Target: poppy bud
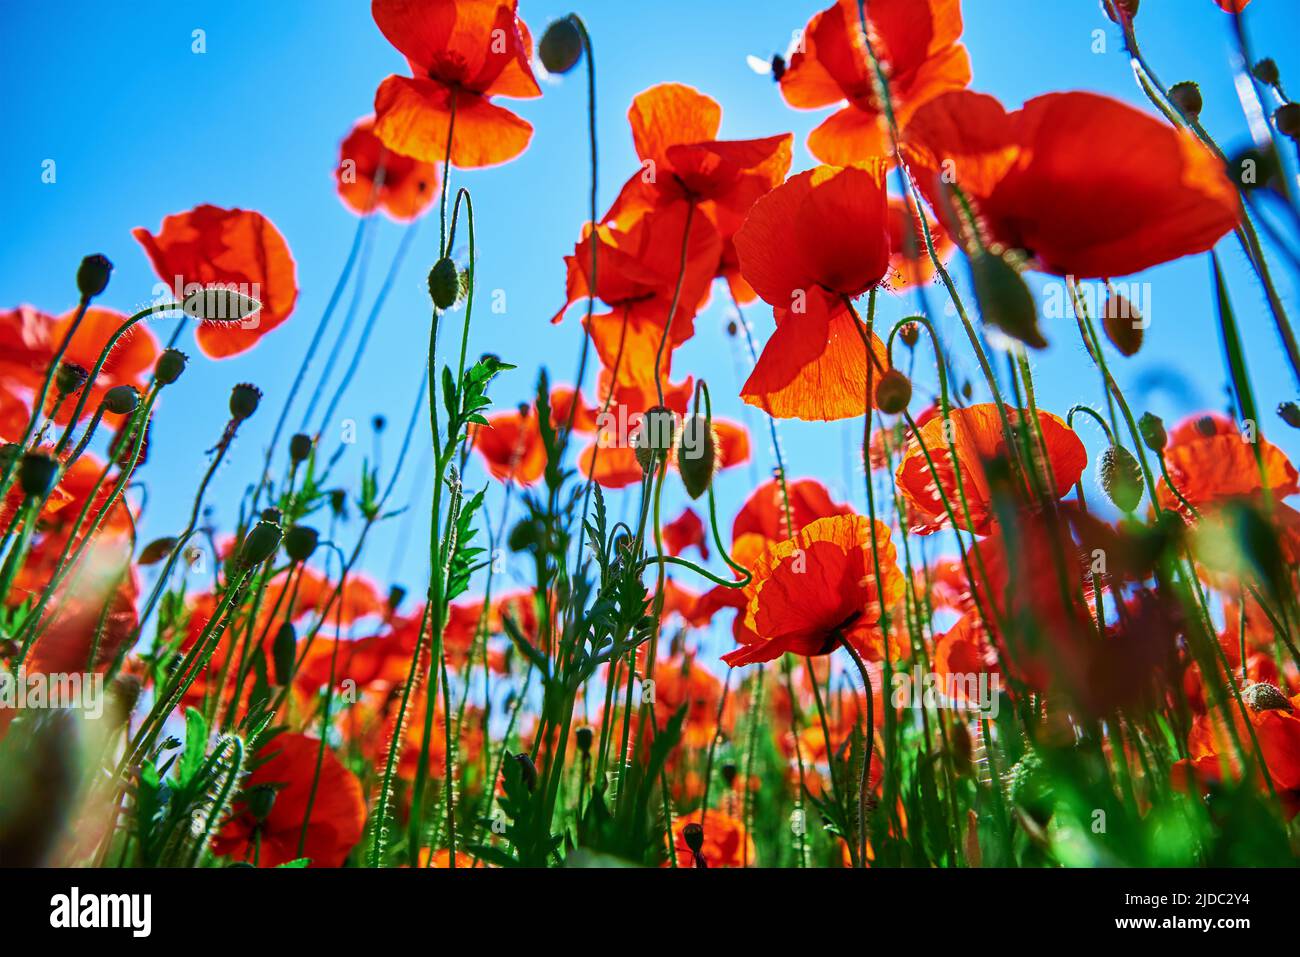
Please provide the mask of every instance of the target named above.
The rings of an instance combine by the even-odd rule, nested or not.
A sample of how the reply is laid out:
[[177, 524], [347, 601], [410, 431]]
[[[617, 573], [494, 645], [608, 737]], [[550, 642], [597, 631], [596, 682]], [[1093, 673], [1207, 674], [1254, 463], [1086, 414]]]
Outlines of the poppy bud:
[[1123, 356], [1130, 357], [1138, 352], [1143, 342], [1143, 326], [1140, 314], [1128, 299], [1112, 291], [1104, 305], [1103, 328], [1108, 339]]
[[306, 561], [313, 554], [317, 547], [319, 538], [317, 530], [309, 526], [301, 525], [294, 525], [286, 533], [284, 537], [284, 544], [286, 553], [291, 560], [298, 562]]
[[434, 264], [428, 275], [428, 289], [434, 304], [440, 310], [450, 309], [455, 303], [460, 293], [460, 281], [456, 264], [449, 258], [443, 257]]
[[272, 654], [276, 683], [282, 686], [289, 684], [292, 678], [295, 664], [297, 639], [295, 628], [291, 622], [285, 621], [279, 626], [272, 647]]
[[381, 433], [385, 430], [387, 422], [386, 417], [380, 414], [378, 414], [372, 417], [372, 429], [377, 433]]
[[283, 534], [282, 528], [277, 524], [264, 520], [258, 522], [245, 537], [238, 555], [238, 563], [245, 568], [250, 568], [260, 564], [273, 556], [280, 545]]
[[580, 33], [570, 16], [551, 22], [547, 28], [538, 47], [539, 59], [548, 73], [555, 75], [568, 73], [577, 63], [583, 50], [583, 42]]
[[1285, 423], [1294, 428], [1300, 429], [1300, 407], [1294, 401], [1288, 401], [1280, 404], [1277, 408], [1277, 413]]
[[1228, 176], [1243, 190], [1251, 190], [1269, 186], [1279, 174], [1279, 161], [1276, 151], [1270, 146], [1263, 147], [1246, 147], [1228, 160]]
[[269, 506], [260, 512], [260, 518], [264, 521], [280, 524], [282, 519], [282, 511], [277, 507], [273, 506]]
[[276, 796], [275, 789], [269, 785], [257, 785], [248, 791], [246, 798], [248, 812], [259, 824], [265, 821], [274, 807]]
[[1213, 418], [1207, 415], [1204, 415], [1195, 420], [1194, 424], [1197, 431], [1204, 437], [1211, 438], [1216, 434], [1216, 427]]
[[214, 285], [201, 288], [184, 297], [180, 305], [183, 312], [192, 318], [202, 322], [229, 323], [246, 321], [261, 309], [261, 303], [253, 298], [246, 296], [234, 289], [219, 285]]
[[1038, 327], [1037, 308], [1029, 288], [1015, 267], [1002, 256], [981, 250], [971, 260], [973, 282], [983, 321], [1009, 336], [1037, 349], [1045, 348], [1047, 343]]
[[20, 485], [25, 495], [36, 498], [44, 498], [53, 488], [58, 472], [58, 460], [41, 452], [28, 452], [22, 457], [19, 474]]
[[592, 745], [594, 735], [592, 727], [583, 725], [575, 730], [575, 738], [577, 746], [582, 754], [589, 754]]
[[1279, 131], [1293, 140], [1300, 139], [1300, 104], [1291, 102], [1283, 105], [1274, 113], [1274, 121]]
[[692, 822], [686, 825], [683, 829], [683, 837], [687, 846], [697, 857], [703, 849], [704, 831], [703, 827], [700, 823]]
[[408, 591], [403, 587], [399, 585], [394, 585], [390, 587], [387, 599], [387, 605], [390, 611], [395, 611], [402, 603]]
[[83, 299], [92, 299], [108, 288], [108, 279], [113, 273], [113, 265], [106, 256], [96, 253], [81, 260], [81, 265], [77, 267], [77, 290]]
[[1175, 84], [1170, 90], [1170, 99], [1177, 108], [1186, 116], [1192, 119], [1198, 118], [1203, 107], [1203, 99], [1197, 83], [1190, 81], [1184, 81]]
[[73, 394], [82, 388], [88, 379], [89, 373], [85, 367], [75, 363], [65, 362], [60, 365], [56, 377], [56, 387], [60, 396], [65, 396]]
[[168, 348], [163, 351], [159, 357], [155, 366], [155, 379], [161, 385], [169, 385], [175, 382], [184, 372], [188, 358], [185, 353], [175, 349]]
[[347, 502], [346, 491], [342, 489], [334, 489], [329, 491], [329, 501], [332, 514], [337, 519], [342, 519], [347, 517]]
[[1263, 58], [1254, 65], [1252, 72], [1256, 79], [1265, 85], [1274, 86], [1280, 82], [1280, 74], [1275, 61], [1271, 58]]
[[728, 761], [721, 766], [721, 776], [729, 789], [733, 786], [737, 777], [738, 769], [734, 762]]
[[229, 407], [232, 418], [236, 421], [242, 421], [249, 418], [256, 412], [262, 396], [262, 391], [250, 383], [240, 383], [233, 387], [230, 397]]
[[716, 438], [710, 424], [705, 416], [696, 414], [689, 417], [684, 424], [678, 458], [678, 469], [687, 492], [692, 499], [698, 499], [710, 486], [716, 465]]
[[310, 456], [314, 444], [312, 439], [309, 435], [298, 433], [291, 437], [289, 444], [289, 452], [291, 460], [296, 463], [304, 461]]
[[968, 380], [962, 383], [960, 391], [964, 399], [968, 401], [973, 397], [973, 388], [971, 382]]
[[908, 348], [914, 348], [919, 339], [919, 324], [914, 321], [909, 321], [900, 328], [899, 335]]
[[178, 539], [174, 537], [168, 536], [153, 540], [142, 549], [137, 559], [137, 564], [143, 566], [153, 565], [167, 557], [176, 547]]
[[735, 337], [738, 331], [738, 327], [736, 321], [728, 321], [726, 328], [726, 332], [729, 337]]
[[129, 414], [137, 408], [139, 401], [139, 395], [135, 388], [129, 385], [120, 385], [109, 389], [105, 395], [103, 402], [105, 410], [114, 414], [123, 415]]
[[1105, 450], [1098, 462], [1097, 471], [1097, 482], [1109, 499], [1120, 509], [1125, 512], [1132, 512], [1142, 498], [1142, 475], [1139, 464], [1133, 455], [1124, 446], [1112, 445]]
[[534, 790], [536, 786], [538, 778], [536, 766], [530, 756], [524, 753], [512, 754], [511, 756], [520, 769], [524, 784], [530, 792]]
[[1167, 443], [1167, 434], [1162, 420], [1154, 414], [1148, 412], [1143, 414], [1138, 424], [1139, 432], [1148, 448], [1156, 452], [1162, 451]]
[[1275, 685], [1265, 682], [1255, 682], [1242, 687], [1241, 694], [1243, 701], [1251, 710], [1256, 713], [1269, 710], [1277, 710], [1291, 713], [1294, 709], [1283, 692]]
[[649, 472], [655, 460], [664, 455], [672, 448], [675, 435], [673, 411], [661, 406], [654, 406], [644, 413], [639, 429], [632, 435], [632, 443], [636, 459], [644, 472]]
[[892, 415], [901, 413], [906, 410], [912, 395], [912, 387], [909, 379], [896, 369], [888, 369], [877, 383], [875, 390], [875, 402], [878, 409], [883, 413]]

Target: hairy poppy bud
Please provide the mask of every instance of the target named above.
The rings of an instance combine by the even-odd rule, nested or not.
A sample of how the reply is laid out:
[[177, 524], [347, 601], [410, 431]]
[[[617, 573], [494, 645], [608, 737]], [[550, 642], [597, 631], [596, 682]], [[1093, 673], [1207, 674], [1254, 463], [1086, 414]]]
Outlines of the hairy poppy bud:
[[1184, 81], [1175, 84], [1170, 90], [1170, 99], [1173, 103], [1184, 115], [1193, 119], [1198, 118], [1203, 107], [1203, 99], [1197, 83], [1190, 81]]
[[661, 459], [672, 448], [675, 436], [674, 412], [662, 406], [654, 406], [645, 412], [639, 427], [632, 437], [632, 443], [636, 459], [644, 472], [649, 472], [656, 459]]
[[547, 72], [555, 75], [568, 73], [577, 63], [583, 50], [583, 42], [580, 33], [570, 16], [551, 22], [547, 28], [538, 47], [538, 57]]
[[20, 485], [25, 495], [37, 498], [45, 497], [53, 488], [58, 472], [58, 460], [41, 452], [28, 452], [22, 457], [19, 473]]
[[1140, 313], [1124, 296], [1111, 292], [1104, 306], [1103, 321], [1103, 328], [1108, 339], [1123, 356], [1130, 357], [1140, 350], [1143, 340], [1143, 325]]
[[250, 568], [262, 563], [273, 556], [280, 545], [283, 534], [283, 530], [278, 524], [264, 520], [258, 522], [249, 532], [245, 538], [238, 554], [238, 563], [246, 568]]
[[86, 368], [76, 363], [65, 362], [60, 364], [56, 377], [56, 388], [60, 396], [65, 396], [73, 394], [82, 388], [88, 379], [89, 373]]
[[1279, 131], [1293, 140], [1300, 139], [1300, 104], [1294, 103], [1287, 103], [1278, 108], [1274, 115], [1274, 120]]
[[276, 683], [282, 686], [289, 684], [292, 678], [295, 664], [297, 640], [295, 628], [291, 622], [285, 621], [279, 626], [272, 647], [272, 656]]
[[184, 372], [188, 358], [185, 353], [175, 349], [168, 348], [161, 353], [155, 366], [155, 379], [161, 385], [169, 385], [175, 382]]
[[395, 611], [402, 603], [408, 591], [403, 587], [399, 585], [394, 585], [390, 587], [387, 599], [387, 605], [390, 611]]
[[1275, 61], [1271, 58], [1263, 58], [1257, 62], [1252, 69], [1253, 76], [1262, 83], [1271, 86], [1279, 84], [1280, 74]]
[[1132, 20], [1137, 14], [1140, 0], [1102, 0], [1102, 7], [1109, 19], [1117, 23], [1121, 22], [1112, 11], [1112, 5], [1120, 17]]
[[589, 726], [584, 725], [575, 730], [575, 738], [577, 746], [582, 754], [589, 754], [592, 745], [594, 736], [593, 729]]
[[167, 557], [175, 548], [178, 542], [178, 538], [167, 536], [153, 540], [142, 549], [137, 559], [137, 564], [143, 566], [153, 565]]
[[1280, 404], [1277, 408], [1277, 413], [1285, 423], [1293, 428], [1300, 429], [1300, 407], [1294, 401], [1288, 401]]
[[1148, 448], [1159, 453], [1164, 449], [1168, 441], [1166, 431], [1162, 420], [1154, 414], [1148, 412], [1143, 414], [1138, 424], [1139, 432]]
[[686, 825], [683, 829], [683, 837], [687, 846], [695, 855], [699, 855], [703, 848], [704, 836], [704, 831], [703, 827], [700, 823], [692, 822]]
[[1134, 456], [1122, 446], [1114, 445], [1107, 448], [1099, 459], [1097, 469], [1097, 481], [1102, 490], [1115, 505], [1124, 512], [1132, 512], [1142, 498], [1142, 475], [1140, 467]]
[[289, 444], [289, 452], [291, 460], [296, 463], [304, 461], [310, 456], [314, 444], [310, 435], [299, 433], [291, 437]]
[[275, 789], [269, 785], [257, 785], [248, 791], [246, 797], [246, 804], [248, 812], [256, 822], [261, 823], [267, 819], [274, 806], [276, 798]]
[[76, 279], [79, 292], [83, 298], [88, 300], [102, 293], [107, 286], [113, 269], [111, 261], [101, 254], [92, 254], [83, 259], [78, 269]]
[[456, 265], [449, 257], [443, 257], [434, 264], [428, 275], [428, 289], [434, 304], [440, 310], [450, 309], [455, 303], [460, 293], [460, 279]]
[[303, 525], [293, 525], [284, 536], [284, 544], [286, 553], [291, 560], [298, 562], [306, 561], [313, 554], [317, 547], [319, 538], [317, 530], [309, 526]]
[[733, 786], [737, 777], [738, 769], [734, 762], [728, 761], [721, 766], [721, 775], [728, 788]]
[[105, 410], [114, 414], [123, 415], [129, 414], [135, 410], [139, 403], [139, 395], [135, 388], [129, 385], [120, 385], [109, 389], [105, 395], [103, 402]]
[[233, 387], [230, 397], [229, 407], [232, 418], [237, 421], [242, 421], [249, 418], [256, 412], [262, 396], [262, 391], [250, 383], [240, 383]]
[[909, 379], [896, 369], [888, 369], [877, 382], [875, 390], [875, 402], [878, 409], [885, 414], [895, 415], [903, 412], [911, 401], [912, 387]]
[[914, 348], [919, 339], [919, 324], [914, 321], [909, 321], [900, 328], [899, 335], [908, 348]]
[[1002, 256], [980, 250], [970, 261], [975, 290], [984, 322], [998, 329], [1007, 335], [1037, 349], [1045, 348], [1047, 343], [1038, 327], [1037, 308], [1029, 288], [1015, 267]]
[[254, 316], [261, 308], [260, 302], [231, 288], [219, 285], [214, 285], [201, 288], [185, 296], [180, 305], [182, 311], [191, 318], [204, 322], [223, 323], [243, 322]]
[[519, 753], [511, 755], [512, 759], [516, 762], [521, 772], [524, 784], [530, 792], [534, 790], [536, 786], [538, 778], [537, 770], [533, 761], [529, 755], [524, 753]]
[[1243, 701], [1252, 711], [1257, 713], [1268, 710], [1277, 710], [1291, 713], [1294, 709], [1283, 692], [1275, 685], [1265, 682], [1255, 682], [1242, 687], [1241, 694]]
[[705, 416], [696, 414], [689, 417], [684, 424], [678, 455], [678, 469], [687, 492], [692, 499], [699, 499], [710, 486], [716, 467], [716, 439], [713, 429]]

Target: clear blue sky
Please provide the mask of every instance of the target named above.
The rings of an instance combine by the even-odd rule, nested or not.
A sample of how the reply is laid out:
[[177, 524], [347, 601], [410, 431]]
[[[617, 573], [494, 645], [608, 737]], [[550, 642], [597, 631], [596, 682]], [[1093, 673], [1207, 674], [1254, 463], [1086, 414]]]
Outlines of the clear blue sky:
[[[73, 273], [82, 254], [103, 251], [117, 266], [105, 303], [126, 312], [148, 298], [156, 278], [129, 231], [205, 202], [261, 210], [283, 231], [296, 258], [301, 291], [294, 317], [246, 356], [214, 363], [196, 356], [183, 380], [168, 393], [154, 433], [144, 540], [178, 529], [223, 423], [229, 386], [251, 380], [268, 393], [263, 409], [245, 430], [210, 494], [220, 522], [231, 523], [241, 489], [255, 477], [277, 411], [347, 253], [356, 220], [337, 200], [331, 178], [339, 141], [356, 118], [371, 111], [374, 89], [386, 75], [406, 69], [359, 0], [98, 3], [51, 0], [6, 6], [0, 43], [0, 77], [6, 90], [0, 172], [6, 227], [0, 235], [0, 306], [28, 303], [57, 314], [74, 302]], [[585, 87], [578, 71], [534, 100], [506, 102], [537, 127], [529, 152], [507, 166], [454, 176], [473, 191], [480, 244], [479, 291], [505, 290], [509, 313], [477, 316], [470, 352], [495, 351], [521, 368], [498, 381], [492, 395], [504, 408], [528, 397], [540, 362], [556, 381], [571, 381], [579, 343], [577, 312], [559, 329], [546, 323], [563, 298], [563, 264], [586, 215]], [[591, 0], [576, 7], [590, 26], [597, 52], [602, 210], [636, 166], [625, 111], [635, 93], [662, 80], [690, 83], [722, 102], [724, 138], [796, 133], [795, 169], [813, 165], [801, 142], [825, 113], [788, 110], [771, 81], [750, 71], [745, 55], [771, 56], [822, 5], [814, 0], [660, 0], [652, 4]], [[965, 38], [973, 61], [975, 89], [996, 95], [1011, 109], [1036, 94], [1065, 89], [1094, 89], [1146, 107], [1122, 51], [1117, 30], [1090, 0], [964, 0]], [[1197, 408], [1222, 407], [1224, 377], [1204, 256], [1151, 270], [1151, 324], [1143, 353], [1116, 370], [1139, 410], [1149, 407], [1172, 420]], [[423, 277], [436, 254], [436, 224], [427, 219], [337, 418], [389, 417], [389, 464], [421, 373], [429, 312]], [[1194, 78], [1202, 83], [1205, 123], [1229, 149], [1248, 140], [1227, 64], [1233, 48], [1228, 18], [1209, 0], [1144, 0], [1138, 23], [1146, 52], [1166, 82]], [[1300, 445], [1270, 410], [1293, 390], [1261, 295], [1231, 238], [1219, 244], [1230, 274], [1268, 434], [1295, 456]], [[781, 426], [792, 475], [817, 474], [838, 494], [862, 506], [862, 483], [852, 469], [861, 423]], [[744, 419], [722, 297], [717, 295], [674, 367], [709, 379], [719, 414]], [[1061, 414], [1076, 402], [1100, 403], [1096, 378], [1068, 324], [1047, 328], [1054, 345], [1035, 361], [1042, 405]], [[1248, 12], [1258, 51], [1276, 58], [1290, 87], [1300, 88], [1300, 50], [1294, 45], [1296, 0], [1255, 0]], [[752, 419], [757, 466], [721, 476], [722, 510], [728, 515], [772, 462], [760, 421]], [[402, 226], [382, 221], [368, 285], [373, 294], [400, 238]], [[521, 0], [521, 13], [535, 34], [572, 7], [559, 0]], [[410, 556], [399, 577], [415, 592], [421, 588], [424, 517], [417, 512]], [[397, 525], [375, 533], [366, 564], [381, 577], [390, 565]], [[1300, 318], [1293, 277], [1278, 265], [1277, 276], [1290, 312]], [[891, 323], [914, 303], [885, 297], [883, 317]], [[761, 338], [772, 328], [769, 309], [749, 310]], [[396, 495], [402, 501], [417, 480], [418, 453]], [[354, 476], [369, 442], [364, 437], [345, 461]], [[40, 182], [45, 159], [57, 161], [57, 183]], [[206, 31], [206, 54], [190, 52], [194, 29]], [[1080, 427], [1094, 455], [1099, 434], [1086, 423]], [[1105, 33], [1106, 54], [1092, 52], [1097, 29]]]

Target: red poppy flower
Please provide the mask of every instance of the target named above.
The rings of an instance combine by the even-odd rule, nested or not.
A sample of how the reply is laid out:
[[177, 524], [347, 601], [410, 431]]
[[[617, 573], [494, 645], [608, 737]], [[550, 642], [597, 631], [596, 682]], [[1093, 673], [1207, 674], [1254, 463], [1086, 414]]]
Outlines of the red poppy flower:
[[755, 846], [742, 821], [715, 809], [704, 811], [698, 809], [690, 814], [678, 816], [673, 822], [674, 851], [678, 868], [690, 868], [696, 866], [695, 855], [687, 842], [686, 833], [687, 826], [703, 824], [703, 841], [700, 852], [706, 867], [715, 868], [743, 867], [752, 865], [755, 860]]
[[[813, 16], [802, 33], [799, 44], [779, 82], [786, 103], [798, 109], [814, 109], [845, 103], [808, 136], [808, 150], [822, 162], [845, 166], [891, 152], [882, 103], [878, 100], [873, 66], [861, 37], [861, 18], [857, 0], [839, 0], [833, 6]], [[958, 41], [962, 31], [959, 0], [867, 0], [866, 16], [874, 50], [889, 79], [891, 99], [899, 126], [904, 125], [919, 106], [940, 93], [965, 87], [972, 79], [968, 53]]]
[[[1279, 499], [1300, 492], [1300, 474], [1281, 450], [1264, 439], [1256, 437], [1254, 443], [1227, 418], [1219, 415], [1199, 415], [1187, 418], [1172, 430], [1164, 454], [1169, 475], [1176, 487], [1193, 506], [1203, 506], [1232, 499], [1253, 497], [1266, 489]], [[1185, 511], [1185, 507], [1162, 477], [1156, 486], [1157, 498], [1162, 508]], [[1256, 458], [1257, 446], [1263, 465], [1263, 473]]]
[[349, 209], [363, 215], [382, 207], [394, 220], [411, 220], [423, 213], [438, 195], [438, 175], [437, 166], [387, 150], [373, 131], [374, 117], [365, 117], [358, 121], [341, 144], [339, 164], [334, 173], [340, 198]]
[[705, 561], [709, 556], [708, 538], [704, 524], [697, 513], [687, 506], [678, 517], [662, 526], [662, 537], [668, 554], [677, 556], [690, 547], [696, 547]]
[[382, 82], [375, 96], [375, 134], [392, 151], [430, 163], [443, 163], [451, 135], [451, 164], [465, 169], [497, 165], [515, 158], [528, 147], [533, 127], [515, 114], [491, 102], [492, 97], [531, 98], [541, 95], [531, 68], [531, 36], [517, 13], [517, 0], [372, 0], [372, 14], [383, 35], [407, 58], [413, 77], [390, 76]]
[[627, 181], [604, 221], [628, 225], [648, 211], [694, 202], [723, 238], [731, 238], [755, 200], [779, 184], [787, 175], [791, 161], [792, 134], [743, 141], [717, 141], [722, 112], [718, 102], [690, 87], [675, 83], [662, 83], [636, 95], [628, 114], [641, 170]]
[[[953, 444], [957, 458], [956, 464], [944, 436], [945, 420], [939, 415], [920, 428], [920, 442], [913, 441], [895, 474], [898, 487], [919, 520], [912, 530], [915, 534], [927, 534], [952, 525], [943, 502], [946, 496], [959, 528], [980, 535], [989, 535], [994, 520], [993, 499], [984, 465], [991, 460], [1009, 455], [1001, 418], [992, 402], [951, 410]], [[1079, 478], [1087, 463], [1087, 453], [1077, 434], [1055, 415], [1039, 410], [1038, 419], [1048, 458], [1038, 466], [1041, 474], [1051, 474], [1057, 497], [1064, 497]], [[1013, 427], [1022, 422], [1026, 412], [1006, 408]], [[924, 451], [928, 451], [941, 483], [937, 487]], [[962, 505], [958, 484], [958, 469], [966, 506]]]
[[678, 709], [686, 705], [687, 711], [683, 726], [682, 741], [687, 748], [705, 748], [716, 734], [717, 712], [722, 690], [721, 681], [695, 661], [693, 655], [684, 655], [680, 659], [660, 661], [654, 672], [655, 713], [660, 729], [664, 728]]
[[1030, 100], [1019, 110], [1008, 114], [995, 98], [963, 90], [942, 94], [919, 109], [903, 133], [909, 160], [919, 173], [919, 184], [936, 209], [946, 205], [940, 174], [948, 172], [975, 206], [989, 241], [1026, 253], [1043, 271], [1085, 278], [1121, 276], [1210, 248], [1239, 222], [1239, 197], [1218, 160], [1185, 131], [1175, 129], [1119, 101], [1088, 92], [1053, 93]]
[[240, 293], [260, 302], [261, 310], [239, 323], [205, 323], [199, 326], [195, 336], [202, 352], [213, 359], [244, 353], [289, 317], [297, 300], [295, 264], [283, 236], [267, 218], [257, 212], [203, 205], [185, 213], [166, 216], [157, 235], [137, 227], [132, 234], [142, 244], [155, 270], [172, 294], [184, 294], [186, 286], [234, 285]]
[[[743, 400], [779, 418], [829, 420], [862, 416], [868, 409], [866, 328], [850, 314], [846, 302], [881, 282], [889, 267], [890, 250], [882, 166], [877, 163], [868, 168], [839, 168], [824, 166], [796, 175], [755, 203], [735, 240], [743, 277], [775, 311], [777, 326], [741, 392]], [[882, 374], [889, 362], [883, 343], [871, 333], [875, 375]]]
[[[252, 861], [256, 849], [258, 867], [274, 867], [301, 857], [309, 857], [313, 867], [340, 867], [362, 836], [366, 813], [359, 780], [343, 766], [330, 748], [325, 747], [317, 778], [318, 759], [322, 758], [320, 740], [300, 734], [280, 733], [264, 746], [257, 756], [260, 762], [244, 783], [244, 799], [236, 803], [234, 813], [213, 842], [213, 852], [233, 859]], [[274, 800], [264, 820], [258, 821], [250, 809], [248, 795], [261, 785], [274, 789]], [[306, 816], [306, 841], [298, 852]]]
[[[815, 520], [832, 516], [853, 514], [851, 506], [834, 502], [825, 486], [815, 479], [791, 480], [783, 483], [773, 478], [756, 488], [739, 510], [733, 522], [732, 531], [733, 543], [748, 535], [757, 535], [772, 543], [786, 540]], [[789, 501], [789, 523], [787, 519], [786, 502], [787, 496]]]
[[1244, 11], [1245, 7], [1249, 4], [1250, 0], [1214, 0], [1223, 11], [1230, 13], [1240, 13]]
[[791, 539], [770, 546], [751, 567], [753, 579], [743, 591], [748, 601], [744, 624], [759, 640], [722, 656], [732, 666], [775, 659], [785, 652], [806, 655], [830, 654], [842, 639], [849, 640], [860, 653], [876, 661], [882, 653], [882, 634], [879, 627], [882, 611], [900, 601], [904, 586], [888, 527], [877, 521], [874, 532], [882, 580], [877, 581], [872, 550], [872, 523], [862, 516], [850, 515], [815, 520]]
[[[470, 425], [470, 435], [473, 446], [482, 456], [493, 477], [504, 482], [513, 481], [525, 486], [535, 484], [541, 477], [546, 467], [546, 453], [535, 405], [522, 405], [519, 409], [487, 416], [487, 425]], [[581, 396], [570, 389], [554, 389], [550, 396], [550, 422], [552, 428], [558, 430], [566, 426], [572, 413], [574, 430], [580, 432], [595, 431], [594, 411], [585, 405]], [[576, 400], [578, 409], [572, 408]]]
[[[928, 283], [936, 271], [925, 244], [924, 234], [909, 210], [908, 204], [898, 199], [890, 199], [888, 210], [888, 225], [891, 251], [890, 264], [891, 275], [890, 285], [896, 292]], [[947, 262], [956, 246], [946, 230], [922, 210], [917, 211], [924, 216], [940, 263]]]

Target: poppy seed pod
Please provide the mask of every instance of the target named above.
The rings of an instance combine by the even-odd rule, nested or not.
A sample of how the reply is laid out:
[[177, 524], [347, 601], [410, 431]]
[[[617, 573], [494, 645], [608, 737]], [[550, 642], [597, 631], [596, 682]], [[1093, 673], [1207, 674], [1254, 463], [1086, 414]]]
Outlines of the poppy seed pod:
[[170, 385], [178, 379], [184, 371], [188, 360], [187, 355], [179, 350], [168, 348], [161, 353], [155, 366], [155, 379], [161, 385]]
[[1197, 83], [1190, 81], [1184, 81], [1175, 84], [1170, 90], [1170, 99], [1177, 108], [1185, 115], [1193, 119], [1199, 117], [1203, 107], [1203, 99]]
[[1154, 414], [1148, 412], [1143, 414], [1137, 426], [1144, 442], [1151, 451], [1160, 452], [1165, 448], [1168, 440], [1167, 433], [1162, 420]]
[[249, 418], [256, 412], [262, 396], [262, 391], [250, 383], [240, 383], [233, 387], [230, 397], [229, 407], [232, 418], [236, 421], [242, 421]]
[[460, 280], [456, 265], [450, 258], [444, 257], [434, 264], [428, 275], [428, 289], [434, 304], [440, 310], [450, 309], [455, 303], [460, 293]]
[[119, 385], [108, 390], [104, 397], [103, 404], [106, 411], [120, 415], [125, 415], [134, 411], [139, 403], [139, 395], [135, 388], [129, 385]]
[[1275, 61], [1271, 58], [1263, 58], [1257, 62], [1252, 69], [1253, 76], [1262, 83], [1271, 86], [1278, 84], [1280, 80], [1280, 74]]
[[568, 73], [577, 63], [582, 53], [583, 43], [580, 33], [570, 16], [551, 22], [547, 28], [538, 47], [538, 57], [548, 73], [555, 75]]
[[311, 436], [301, 433], [292, 436], [289, 443], [289, 452], [291, 460], [296, 463], [304, 461], [310, 456], [314, 444]]
[[589, 753], [592, 745], [594, 736], [593, 729], [589, 726], [584, 725], [575, 730], [575, 741], [581, 753], [585, 754]]
[[1291, 706], [1285, 694], [1275, 685], [1265, 682], [1257, 682], [1246, 685], [1241, 691], [1242, 701], [1255, 713], [1270, 710], [1291, 711]]
[[674, 412], [662, 406], [653, 406], [644, 413], [640, 426], [632, 436], [632, 444], [637, 462], [644, 472], [649, 472], [655, 460], [664, 457], [672, 447], [675, 439], [675, 429]]
[[261, 308], [260, 302], [233, 289], [217, 285], [202, 288], [185, 296], [180, 305], [183, 312], [188, 316], [201, 322], [222, 323], [244, 322], [254, 316]]
[[113, 263], [101, 254], [93, 254], [83, 258], [77, 272], [76, 280], [79, 292], [83, 298], [88, 300], [102, 293], [107, 286], [113, 269]]
[[289, 684], [292, 678], [295, 664], [297, 639], [294, 625], [288, 621], [284, 621], [280, 626], [276, 634], [272, 648], [273, 663], [276, 683], [282, 686]]
[[1104, 305], [1103, 328], [1108, 339], [1120, 353], [1126, 357], [1131, 357], [1141, 349], [1144, 333], [1141, 315], [1128, 299], [1112, 291]]
[[262, 563], [274, 555], [280, 544], [283, 536], [283, 529], [277, 524], [263, 520], [258, 522], [249, 532], [243, 542], [238, 555], [238, 563], [245, 568], [250, 568]]
[[877, 382], [875, 390], [875, 400], [877, 408], [884, 413], [894, 415], [902, 413], [907, 407], [912, 397], [912, 387], [909, 379], [896, 369], [888, 369]]
[[1294, 401], [1288, 401], [1280, 404], [1277, 408], [1277, 413], [1284, 422], [1291, 427], [1300, 429], [1300, 407]]
[[914, 321], [909, 321], [900, 328], [899, 335], [903, 342], [909, 349], [914, 348], [919, 339], [919, 324]]
[[73, 394], [82, 388], [88, 379], [89, 373], [86, 368], [76, 363], [65, 362], [60, 365], [56, 377], [56, 388], [60, 396], [65, 396]]
[[137, 564], [143, 566], [153, 565], [167, 557], [176, 547], [178, 539], [170, 535], [153, 540], [142, 549], [137, 559]]
[[1097, 481], [1099, 486], [1116, 507], [1125, 512], [1132, 512], [1142, 499], [1142, 473], [1136, 458], [1123, 446], [1114, 445], [1107, 448], [1099, 459], [1097, 467]]
[[1300, 104], [1294, 103], [1286, 103], [1277, 109], [1274, 115], [1274, 121], [1279, 131], [1293, 140], [1300, 139]]
[[58, 460], [41, 452], [28, 452], [22, 458], [19, 471], [20, 485], [25, 495], [35, 498], [43, 498], [53, 489], [58, 473]]
[[687, 492], [692, 499], [698, 499], [708, 490], [716, 469], [717, 459], [716, 454], [717, 440], [711, 425], [705, 416], [696, 414], [689, 417], [684, 424], [678, 456], [678, 469]]
[[249, 790], [246, 796], [246, 804], [248, 812], [258, 823], [264, 822], [269, 816], [274, 806], [276, 797], [275, 789], [269, 785], [258, 785]]
[[1037, 349], [1045, 348], [1047, 343], [1038, 327], [1037, 307], [1028, 286], [1016, 268], [1002, 256], [981, 250], [971, 258], [971, 267], [974, 286], [983, 321], [1009, 336]]
[[284, 534], [284, 544], [286, 553], [290, 559], [296, 562], [306, 561], [314, 552], [317, 548], [319, 537], [317, 530], [309, 526], [301, 525], [294, 525]]

